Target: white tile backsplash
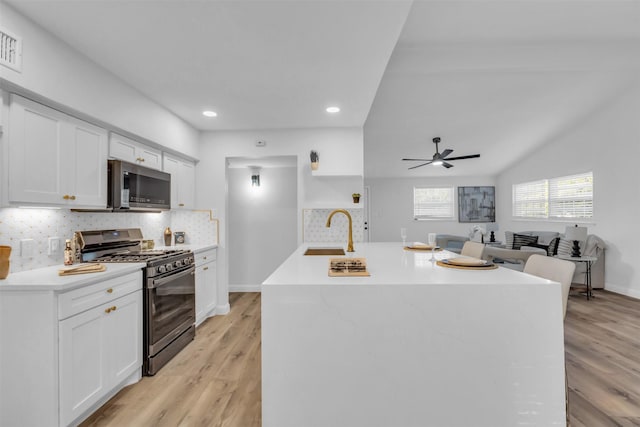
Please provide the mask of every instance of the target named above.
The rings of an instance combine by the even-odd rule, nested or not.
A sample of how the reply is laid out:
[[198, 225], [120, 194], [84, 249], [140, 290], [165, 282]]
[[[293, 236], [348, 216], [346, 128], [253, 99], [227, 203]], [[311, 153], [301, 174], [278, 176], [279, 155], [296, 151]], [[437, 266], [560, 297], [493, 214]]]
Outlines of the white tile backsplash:
[[[163, 232], [168, 225], [174, 231], [185, 231], [187, 244], [209, 244], [217, 242], [217, 221], [211, 220], [209, 211], [174, 211], [158, 213], [83, 213], [66, 210], [11, 208], [0, 208], [0, 245], [8, 245], [12, 247], [10, 272], [15, 272], [61, 264], [63, 260], [64, 241], [71, 238], [75, 231], [117, 228], [140, 228], [145, 239], [153, 239], [157, 245], [163, 245]], [[31, 258], [25, 258], [20, 255], [20, 243], [21, 239], [33, 239], [36, 245], [35, 256]], [[61, 247], [58, 253], [51, 256], [47, 255], [48, 237], [59, 237]]]
[[[326, 227], [327, 218], [333, 209], [303, 209], [303, 220], [304, 242], [346, 242], [348, 235], [348, 220], [346, 216], [340, 213], [334, 215], [331, 222], [331, 227]], [[363, 209], [346, 209], [352, 217], [352, 224], [353, 242], [364, 242], [364, 214]]]

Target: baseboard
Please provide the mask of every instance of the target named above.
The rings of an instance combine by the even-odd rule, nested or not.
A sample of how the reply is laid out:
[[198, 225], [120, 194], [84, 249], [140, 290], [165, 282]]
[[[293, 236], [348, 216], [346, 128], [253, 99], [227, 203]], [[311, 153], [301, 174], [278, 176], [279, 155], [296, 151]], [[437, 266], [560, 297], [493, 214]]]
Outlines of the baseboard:
[[640, 290], [626, 288], [610, 284], [605, 284], [605, 290], [623, 295], [631, 297], [636, 299], [640, 299]]
[[219, 315], [224, 315], [229, 313], [230, 311], [230, 304], [228, 303], [224, 305], [220, 305], [216, 306], [215, 311], [214, 309], [214, 314]]
[[231, 285], [230, 283], [229, 288], [229, 292], [261, 292], [261, 285], [259, 284], [243, 285]]

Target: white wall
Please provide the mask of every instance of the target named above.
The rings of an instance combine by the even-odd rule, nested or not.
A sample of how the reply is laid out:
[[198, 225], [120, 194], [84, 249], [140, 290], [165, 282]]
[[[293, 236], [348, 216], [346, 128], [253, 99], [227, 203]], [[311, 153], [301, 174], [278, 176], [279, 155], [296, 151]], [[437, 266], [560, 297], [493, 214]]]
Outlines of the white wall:
[[247, 168], [228, 169], [227, 176], [229, 195], [228, 215], [229, 219], [229, 284], [230, 290], [259, 290], [260, 284], [297, 248], [297, 170], [293, 167], [270, 167], [260, 169], [260, 187], [252, 187], [250, 180], [252, 172]]
[[590, 234], [596, 234], [607, 242], [605, 272], [605, 289], [640, 298], [640, 270], [638, 244], [640, 237], [637, 218], [640, 211], [640, 169], [638, 165], [640, 154], [640, 82], [636, 83], [611, 103], [604, 106], [570, 130], [550, 140], [546, 146], [531, 154], [498, 177], [497, 184], [497, 211], [501, 218], [509, 218], [508, 222], [501, 219], [501, 230], [542, 230], [563, 231], [568, 223], [511, 220], [511, 192], [513, 184], [589, 171], [594, 171], [594, 220], [586, 224]]
[[[201, 139], [200, 150], [200, 161], [196, 169], [197, 189], [197, 206], [215, 206], [215, 215], [221, 222], [219, 241], [219, 278], [221, 285], [219, 289], [226, 291], [228, 283], [227, 239], [234, 238], [228, 233], [227, 186], [225, 174], [227, 157], [258, 158], [272, 156], [297, 156], [297, 244], [302, 243], [302, 207], [342, 207], [352, 205], [351, 194], [355, 192], [363, 192], [362, 177], [316, 177], [311, 175], [309, 154], [312, 149], [319, 151], [321, 165], [332, 160], [322, 153], [335, 152], [355, 159], [361, 164], [363, 156], [363, 134], [361, 128], [337, 128], [331, 129], [263, 130], [245, 131], [204, 132]], [[265, 147], [257, 147], [255, 143], [260, 140], [266, 142]]]
[[73, 113], [84, 119], [92, 118], [99, 124], [105, 123], [130, 136], [161, 145], [169, 149], [197, 159], [199, 132], [169, 111], [147, 98], [139, 92], [82, 55], [5, 4], [0, 1], [0, 26], [23, 38], [22, 73], [0, 66], [1, 78], [6, 89], [19, 91], [40, 102], [47, 101], [53, 107], [64, 107], [66, 112]]
[[[408, 232], [407, 241], [419, 241], [426, 242], [428, 233], [448, 234], [468, 236], [470, 228], [475, 224], [467, 223], [458, 223], [457, 218], [457, 186], [495, 186], [495, 178], [490, 176], [484, 177], [400, 178], [365, 178], [365, 185], [369, 186], [369, 208], [370, 214], [369, 223], [370, 241], [401, 241], [400, 234], [400, 227], [406, 227]], [[417, 221], [413, 219], [413, 186], [438, 187], [454, 186], [455, 203], [455, 220], [437, 220]], [[502, 227], [500, 215], [496, 215], [496, 222]], [[458, 167], [464, 167], [461, 163]]]

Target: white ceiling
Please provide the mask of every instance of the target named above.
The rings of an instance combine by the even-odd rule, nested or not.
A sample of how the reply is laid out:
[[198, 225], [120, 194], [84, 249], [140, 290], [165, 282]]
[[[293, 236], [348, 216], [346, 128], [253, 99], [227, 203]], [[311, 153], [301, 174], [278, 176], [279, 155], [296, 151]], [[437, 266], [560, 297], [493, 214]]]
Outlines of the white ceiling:
[[[640, 75], [640, 1], [538, 0], [403, 1], [387, 0], [296, 1], [134, 0], [4, 0], [12, 6], [199, 130], [303, 128], [365, 125], [365, 177], [480, 175], [493, 174], [590, 117]], [[481, 159], [460, 160], [449, 170], [427, 166], [409, 172], [400, 157], [432, 157], [434, 135], [443, 138], [439, 149], [454, 148], [453, 156], [480, 153]], [[205, 107], [219, 112], [217, 119], [206, 119], [200, 115]], [[323, 110], [331, 104], [343, 108], [339, 115], [329, 115]]]

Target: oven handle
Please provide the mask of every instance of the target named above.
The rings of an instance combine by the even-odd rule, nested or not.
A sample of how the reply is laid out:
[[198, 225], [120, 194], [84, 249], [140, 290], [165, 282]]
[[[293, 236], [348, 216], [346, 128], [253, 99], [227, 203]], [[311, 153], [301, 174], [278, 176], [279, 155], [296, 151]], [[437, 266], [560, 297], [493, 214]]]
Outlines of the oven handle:
[[187, 269], [178, 273], [174, 274], [158, 279], [152, 279], [151, 283], [149, 284], [148, 288], [153, 289], [164, 285], [165, 284], [173, 281], [187, 275], [195, 275], [195, 266], [192, 266]]

